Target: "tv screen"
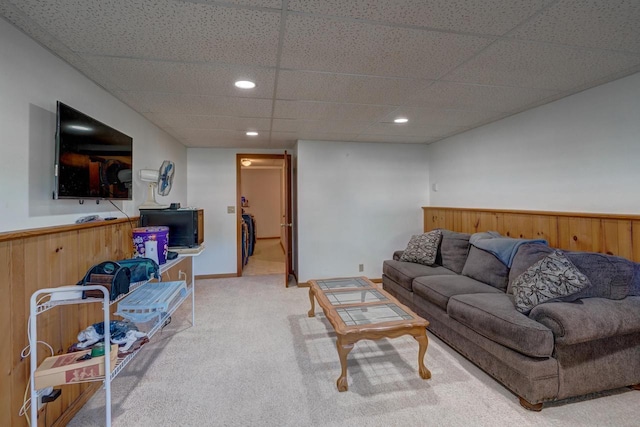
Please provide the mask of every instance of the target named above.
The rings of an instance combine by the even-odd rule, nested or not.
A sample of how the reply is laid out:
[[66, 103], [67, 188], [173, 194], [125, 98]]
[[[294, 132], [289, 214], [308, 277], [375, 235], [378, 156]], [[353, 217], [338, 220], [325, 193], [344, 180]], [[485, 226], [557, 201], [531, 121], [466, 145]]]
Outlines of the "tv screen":
[[55, 183], [54, 198], [132, 200], [132, 138], [58, 101], [57, 108]]

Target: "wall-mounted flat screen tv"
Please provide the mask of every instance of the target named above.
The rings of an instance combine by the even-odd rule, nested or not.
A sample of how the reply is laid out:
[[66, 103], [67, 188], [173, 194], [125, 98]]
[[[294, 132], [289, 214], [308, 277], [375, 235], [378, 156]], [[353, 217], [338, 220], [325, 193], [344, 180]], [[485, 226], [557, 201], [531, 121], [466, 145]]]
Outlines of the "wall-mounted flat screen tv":
[[57, 106], [57, 116], [55, 169], [55, 180], [54, 199], [97, 199], [132, 200], [132, 138], [117, 130], [58, 101]]

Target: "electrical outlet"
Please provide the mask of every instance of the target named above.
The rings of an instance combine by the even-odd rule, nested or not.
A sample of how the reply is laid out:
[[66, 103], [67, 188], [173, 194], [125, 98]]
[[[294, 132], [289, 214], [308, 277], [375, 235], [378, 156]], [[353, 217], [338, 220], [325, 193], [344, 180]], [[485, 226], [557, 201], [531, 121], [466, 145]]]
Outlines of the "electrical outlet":
[[359, 264], [359, 272], [363, 272], [364, 270], [364, 266], [363, 264]]
[[45, 387], [47, 388], [37, 390], [36, 395], [37, 393], [37, 404], [38, 410], [40, 410], [44, 404], [43, 400], [44, 396], [46, 396], [52, 393], [53, 391], [53, 387]]

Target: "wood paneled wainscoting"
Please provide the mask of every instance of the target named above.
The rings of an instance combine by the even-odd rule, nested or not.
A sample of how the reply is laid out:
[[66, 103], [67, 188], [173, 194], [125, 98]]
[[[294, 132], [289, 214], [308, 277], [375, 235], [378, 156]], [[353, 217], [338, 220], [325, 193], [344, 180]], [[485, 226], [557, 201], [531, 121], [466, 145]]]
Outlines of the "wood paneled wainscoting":
[[609, 214], [565, 212], [511, 210], [479, 209], [442, 207], [423, 207], [424, 217], [424, 230], [428, 231], [437, 228], [442, 228], [471, 234], [486, 231], [496, 231], [503, 235], [518, 238], [539, 238], [546, 239], [550, 246], [573, 251], [590, 251], [620, 256], [640, 263], [640, 215]]
[[[31, 294], [38, 289], [77, 283], [91, 266], [103, 261], [124, 259], [133, 257], [132, 228], [137, 226], [137, 218], [131, 218], [55, 227], [0, 233], [0, 293], [2, 297], [2, 306], [0, 310], [0, 366], [2, 370], [0, 380], [0, 426], [27, 426], [26, 418], [18, 415], [28, 383], [30, 367], [29, 357], [21, 358], [21, 353], [28, 343], [27, 329]], [[82, 304], [57, 307], [40, 315], [38, 321], [38, 338], [52, 346], [56, 354], [65, 353], [68, 347], [77, 340], [77, 332], [102, 319], [102, 304]], [[102, 383], [96, 382], [61, 386], [62, 394], [57, 400], [44, 406], [39, 415], [38, 426], [64, 425], [68, 422]], [[38, 364], [49, 355], [49, 350], [41, 344], [38, 350]], [[112, 307], [112, 314], [116, 307], [115, 303]]]

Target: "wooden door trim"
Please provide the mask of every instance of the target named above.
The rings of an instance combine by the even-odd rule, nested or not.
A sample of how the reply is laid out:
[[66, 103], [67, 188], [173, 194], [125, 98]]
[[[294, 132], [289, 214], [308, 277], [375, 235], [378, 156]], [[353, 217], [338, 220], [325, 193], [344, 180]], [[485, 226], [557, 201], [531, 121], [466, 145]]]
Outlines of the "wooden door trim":
[[242, 266], [242, 230], [242, 221], [241, 212], [242, 208], [241, 203], [241, 161], [243, 158], [266, 159], [280, 159], [284, 160], [284, 154], [268, 154], [238, 153], [236, 155], [236, 239], [237, 249], [236, 253], [237, 259], [237, 269], [236, 276], [241, 278], [243, 269]]
[[288, 224], [293, 224], [292, 213], [292, 157], [285, 149], [284, 156], [284, 177], [285, 218], [285, 251], [285, 287], [288, 287], [290, 275], [293, 271], [292, 259], [292, 241], [293, 227]]

